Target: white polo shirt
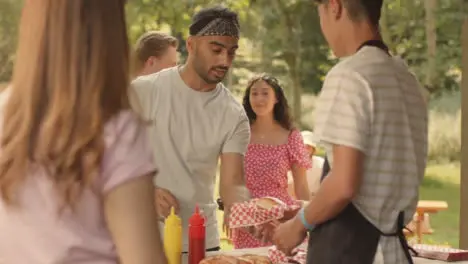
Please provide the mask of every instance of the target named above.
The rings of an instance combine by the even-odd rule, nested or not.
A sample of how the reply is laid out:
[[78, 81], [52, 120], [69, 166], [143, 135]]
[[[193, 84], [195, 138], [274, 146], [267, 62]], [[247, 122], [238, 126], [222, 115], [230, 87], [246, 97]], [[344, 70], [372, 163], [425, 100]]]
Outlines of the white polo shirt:
[[206, 217], [206, 247], [211, 248], [219, 246], [218, 224], [216, 217], [217, 206], [213, 196], [219, 155], [223, 153], [238, 153], [243, 155], [246, 151], [250, 138], [250, 128], [248, 119], [242, 106], [220, 82], [214, 90], [207, 92], [199, 92], [188, 87], [181, 78], [177, 66], [154, 74], [140, 77], [131, 83], [136, 92], [143, 116], [152, 121], [149, 135], [153, 145], [155, 160], [160, 172], [155, 179], [155, 185], [169, 190], [178, 200], [181, 207], [180, 214], [183, 226], [183, 251], [188, 251], [188, 219], [194, 213], [195, 204], [199, 204]]
[[[333, 168], [332, 145], [343, 145], [357, 149], [366, 154], [361, 187], [353, 202], [359, 211], [373, 224], [385, 233], [393, 233], [396, 229], [397, 217], [400, 211], [405, 211], [405, 224], [411, 221], [417, 205], [419, 187], [423, 178], [426, 165], [428, 122], [427, 106], [419, 83], [401, 59], [389, 56], [379, 48], [366, 46], [355, 54], [342, 60], [327, 75], [315, 111], [315, 134], [319, 142], [326, 150], [331, 168]], [[399, 241], [397, 237], [381, 237], [380, 244], [385, 264], [394, 264], [406, 263], [406, 259]]]

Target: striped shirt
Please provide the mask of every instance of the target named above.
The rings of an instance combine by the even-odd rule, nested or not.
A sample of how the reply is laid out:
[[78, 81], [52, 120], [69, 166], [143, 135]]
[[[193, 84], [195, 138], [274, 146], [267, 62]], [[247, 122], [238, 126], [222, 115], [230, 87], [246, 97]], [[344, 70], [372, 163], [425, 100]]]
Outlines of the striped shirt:
[[[359, 211], [372, 223], [384, 233], [394, 233], [396, 228], [399, 211], [405, 211], [405, 225], [411, 220], [417, 205], [419, 194], [418, 189], [424, 175], [427, 153], [427, 130], [428, 124], [427, 107], [420, 84], [401, 59], [389, 56], [377, 47], [365, 46], [355, 54], [342, 60], [327, 74], [315, 111], [315, 133], [321, 146], [325, 148], [331, 167], [333, 167], [332, 145], [342, 145], [356, 149], [366, 154], [361, 186], [353, 202]], [[381, 237], [379, 245], [382, 251], [384, 263], [389, 264], [407, 262], [399, 241], [397, 237]]]

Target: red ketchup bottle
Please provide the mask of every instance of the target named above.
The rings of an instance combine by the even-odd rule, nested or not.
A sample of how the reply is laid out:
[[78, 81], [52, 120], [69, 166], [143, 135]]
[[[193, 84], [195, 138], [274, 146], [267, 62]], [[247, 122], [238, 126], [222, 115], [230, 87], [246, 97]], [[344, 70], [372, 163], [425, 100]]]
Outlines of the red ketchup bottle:
[[205, 218], [200, 214], [198, 204], [195, 208], [195, 213], [190, 217], [189, 222], [189, 260], [188, 264], [197, 264], [205, 258], [205, 239], [206, 235], [205, 226]]

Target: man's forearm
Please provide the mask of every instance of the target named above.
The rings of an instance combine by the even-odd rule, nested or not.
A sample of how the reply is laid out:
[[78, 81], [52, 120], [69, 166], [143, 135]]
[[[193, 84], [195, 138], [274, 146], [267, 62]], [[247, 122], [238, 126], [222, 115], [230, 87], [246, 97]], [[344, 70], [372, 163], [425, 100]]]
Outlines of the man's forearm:
[[225, 153], [221, 155], [220, 178], [220, 194], [224, 204], [225, 208], [229, 209], [232, 204], [236, 202], [245, 201], [250, 199], [250, 195], [245, 183], [243, 157], [244, 156], [237, 153]]
[[308, 223], [316, 225], [322, 223], [331, 219], [338, 215], [347, 205], [351, 202], [352, 198], [346, 191], [339, 187], [343, 185], [335, 182], [336, 178], [332, 177], [332, 175], [328, 175], [324, 180], [319, 190], [310, 202], [305, 208], [305, 217]]
[[235, 203], [237, 202], [241, 202], [246, 201], [250, 199], [250, 194], [248, 190], [245, 186], [244, 184], [239, 184], [239, 183], [235, 185], [233, 184], [225, 184], [220, 185], [220, 195], [223, 202], [224, 207], [228, 209]]
[[295, 191], [297, 198], [297, 199], [302, 200], [308, 201], [310, 198], [310, 193], [306, 182], [299, 184], [295, 186]]

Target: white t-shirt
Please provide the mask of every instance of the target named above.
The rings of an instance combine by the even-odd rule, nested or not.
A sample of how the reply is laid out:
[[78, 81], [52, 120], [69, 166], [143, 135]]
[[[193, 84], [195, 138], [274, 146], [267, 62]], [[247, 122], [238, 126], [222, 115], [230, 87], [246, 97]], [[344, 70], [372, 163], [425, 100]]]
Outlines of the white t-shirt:
[[149, 135], [153, 145], [155, 160], [160, 172], [155, 179], [155, 185], [169, 190], [178, 200], [181, 207], [180, 211], [183, 227], [183, 251], [188, 251], [188, 220], [193, 213], [197, 203], [203, 211], [206, 218], [206, 249], [219, 246], [218, 224], [216, 217], [217, 205], [213, 196], [219, 156], [223, 153], [238, 153], [243, 155], [246, 151], [250, 138], [250, 128], [248, 119], [242, 106], [220, 82], [214, 90], [207, 92], [200, 92], [189, 88], [181, 78], [177, 66], [154, 74], [140, 77], [131, 83], [136, 92], [143, 116], [152, 122]]
[[[324, 158], [317, 156], [313, 155], [311, 161], [312, 159], [312, 166], [311, 168], [307, 170], [306, 175], [308, 184], [308, 188], [310, 193], [316, 193], [320, 186], [320, 180], [322, 172], [322, 170], [324, 162]], [[288, 174], [288, 181], [289, 189], [293, 191], [294, 189], [294, 180], [291, 171], [289, 171]]]
[[[427, 106], [419, 82], [401, 59], [390, 56], [378, 48], [368, 46], [338, 63], [327, 75], [315, 111], [315, 134], [319, 142], [325, 149], [332, 169], [333, 167], [332, 145], [343, 145], [357, 149], [366, 154], [361, 185], [353, 203], [364, 216], [384, 233], [393, 233], [396, 229], [397, 218], [400, 211], [405, 211], [405, 225], [411, 220], [417, 206], [419, 187], [424, 175], [427, 153], [427, 135], [428, 123]], [[399, 241], [397, 237], [380, 237], [380, 244], [385, 264], [407, 263]]]

